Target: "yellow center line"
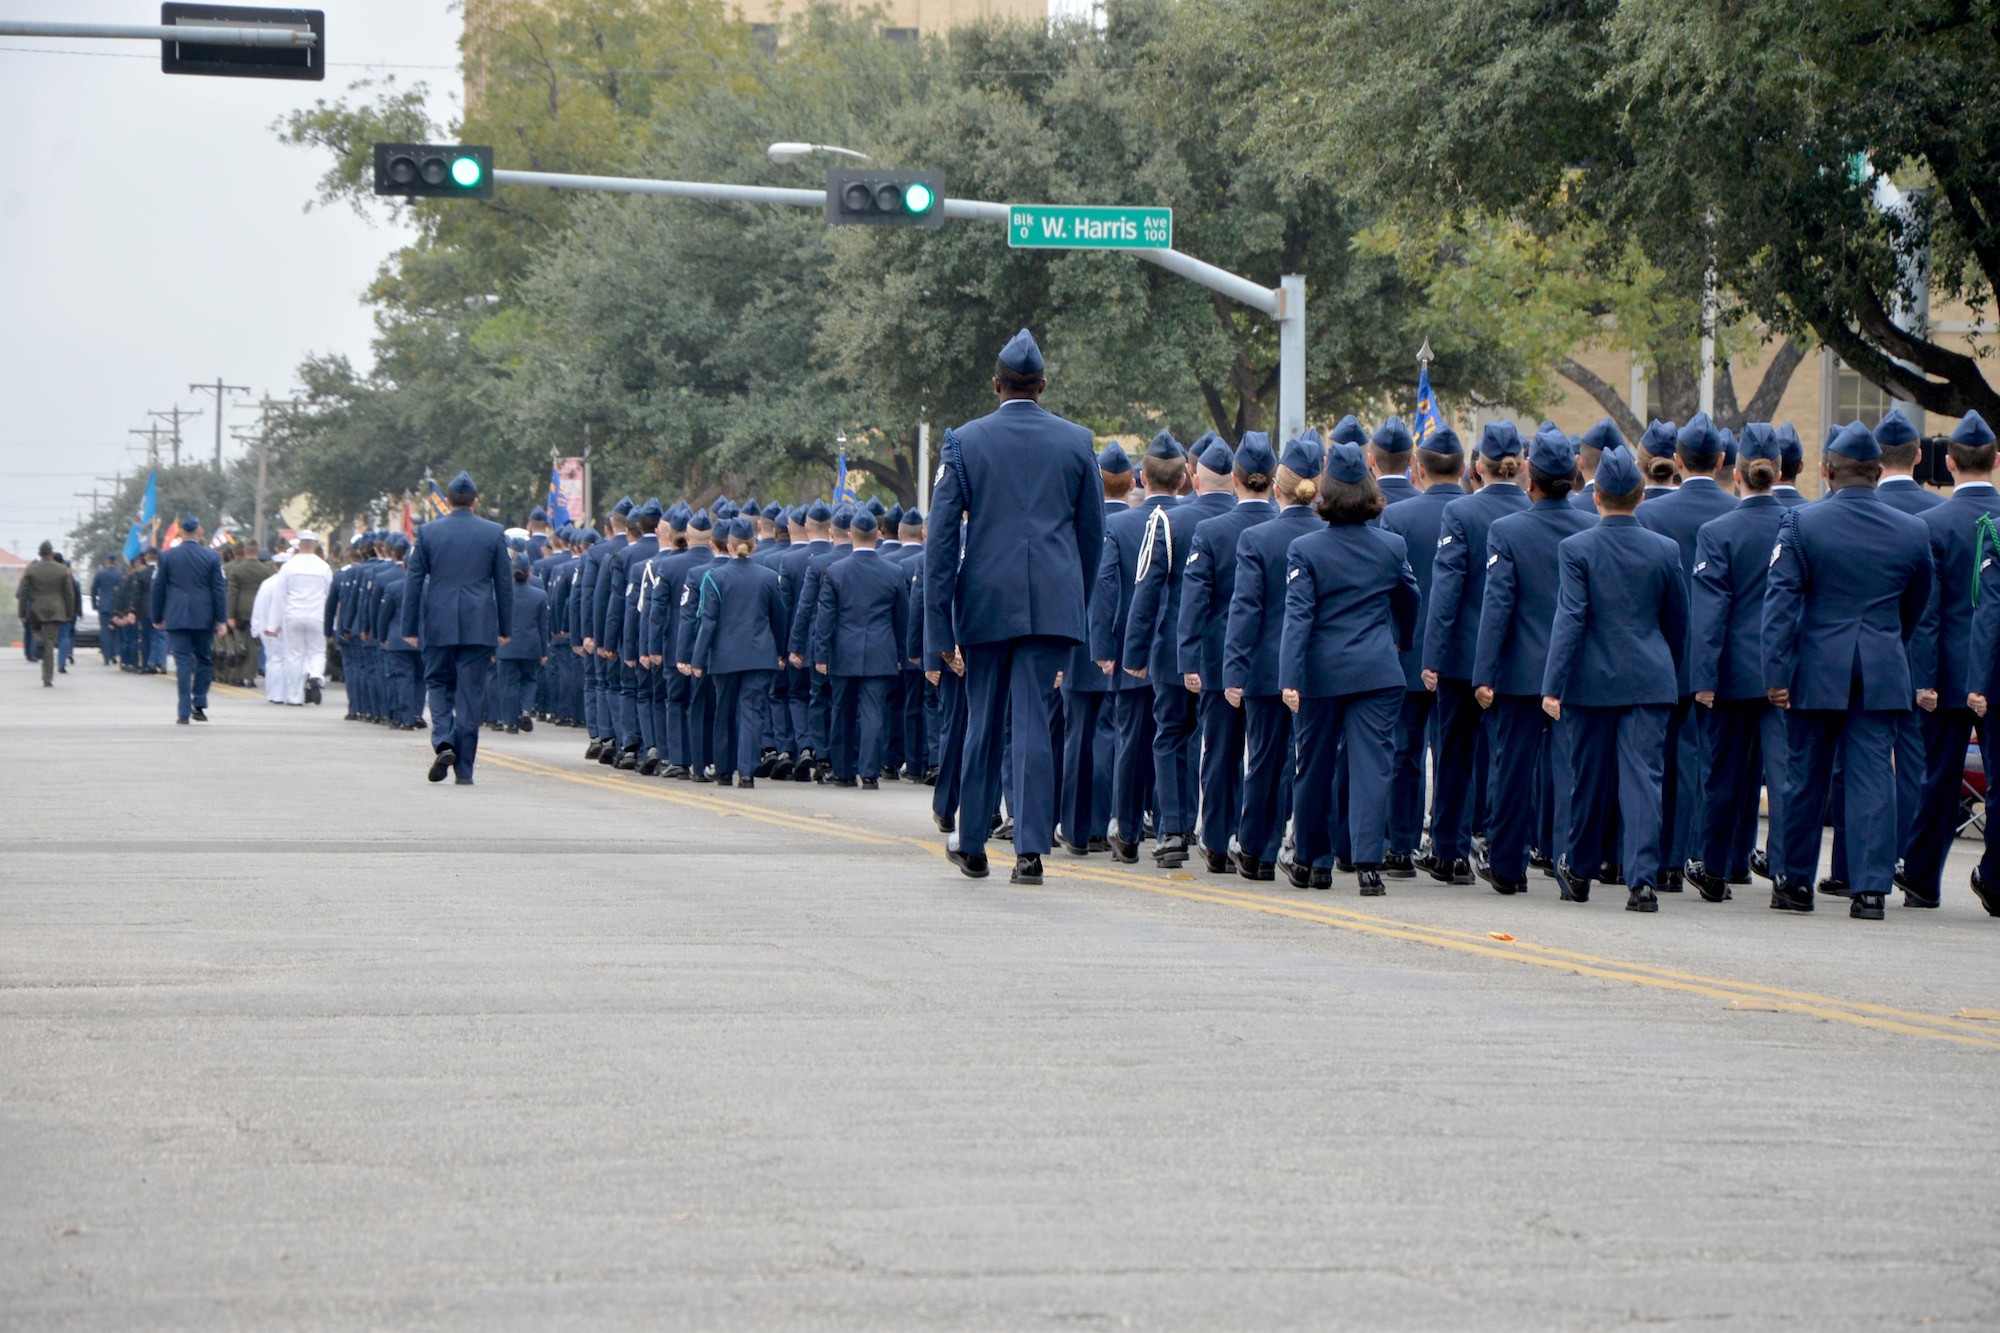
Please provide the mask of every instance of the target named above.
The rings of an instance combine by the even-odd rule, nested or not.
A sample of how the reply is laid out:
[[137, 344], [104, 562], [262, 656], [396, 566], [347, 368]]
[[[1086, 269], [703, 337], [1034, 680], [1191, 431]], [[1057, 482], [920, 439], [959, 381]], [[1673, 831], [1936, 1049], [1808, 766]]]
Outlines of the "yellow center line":
[[[2000, 1051], [2000, 1036], [1980, 1024], [1877, 1004], [1680, 971], [1656, 965], [1602, 957], [1561, 948], [1518, 941], [1501, 941], [1459, 930], [1400, 921], [1304, 899], [1292, 900], [1222, 886], [1158, 880], [1137, 872], [1045, 861], [1045, 875], [1245, 910], [1561, 972], [1722, 1000], [1756, 999], [1774, 1008], [1881, 1031]], [[624, 774], [581, 772], [490, 750], [481, 758], [510, 770], [618, 792], [712, 813], [873, 846], [904, 846], [941, 858], [944, 851], [936, 840], [865, 829], [844, 822], [765, 809]]]

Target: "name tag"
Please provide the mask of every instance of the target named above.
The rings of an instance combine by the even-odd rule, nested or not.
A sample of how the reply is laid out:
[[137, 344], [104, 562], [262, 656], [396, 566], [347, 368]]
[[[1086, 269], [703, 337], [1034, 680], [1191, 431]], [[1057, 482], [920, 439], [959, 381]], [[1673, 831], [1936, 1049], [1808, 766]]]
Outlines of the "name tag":
[[1499, 552], [1490, 553], [1485, 566], [1490, 569], [1501, 557]]

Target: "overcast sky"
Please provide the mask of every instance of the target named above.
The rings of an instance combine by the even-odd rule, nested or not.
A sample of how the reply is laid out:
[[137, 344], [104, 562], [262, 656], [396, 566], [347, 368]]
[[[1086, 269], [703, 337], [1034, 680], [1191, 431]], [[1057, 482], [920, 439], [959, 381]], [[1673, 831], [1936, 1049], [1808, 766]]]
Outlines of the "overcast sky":
[[[380, 219], [372, 225], [344, 207], [301, 212], [326, 162], [310, 151], [280, 146], [269, 126], [290, 109], [341, 96], [354, 81], [382, 73], [431, 85], [433, 117], [445, 122], [457, 114], [459, 16], [446, 0], [326, 0], [329, 70], [323, 83], [167, 76], [159, 71], [157, 43], [0, 38], [0, 360], [0, 546], [29, 553], [44, 536], [62, 542], [95, 478], [143, 466], [129, 430], [149, 425], [148, 411], [181, 406], [204, 411], [183, 429], [184, 442], [202, 459], [214, 453], [213, 395], [188, 392], [189, 383], [218, 376], [254, 391], [231, 400], [288, 392], [298, 360], [308, 351], [343, 351], [365, 365], [372, 324], [358, 296], [403, 235]], [[145, 0], [0, 0], [0, 17], [157, 24], [160, 7]], [[254, 414], [232, 406], [224, 425], [248, 427]]]

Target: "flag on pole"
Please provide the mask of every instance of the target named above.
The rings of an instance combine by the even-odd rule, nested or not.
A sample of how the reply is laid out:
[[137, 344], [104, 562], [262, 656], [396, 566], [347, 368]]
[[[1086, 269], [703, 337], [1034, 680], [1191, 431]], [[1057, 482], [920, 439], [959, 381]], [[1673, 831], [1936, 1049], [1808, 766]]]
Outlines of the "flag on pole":
[[1445, 424], [1438, 410], [1428, 376], [1428, 365], [1420, 368], [1416, 410], [1412, 426], [1412, 434], [1419, 448]]
[[155, 468], [149, 475], [143, 498], [139, 522], [143, 526], [152, 525], [157, 513], [157, 472]]
[[557, 466], [552, 464], [548, 482], [546, 502], [544, 508], [549, 517], [550, 526], [559, 529], [570, 524], [571, 520], [564, 494], [561, 475]]
[[449, 512], [450, 506], [434, 479], [428, 476], [425, 478], [427, 492], [424, 498], [427, 509], [427, 519], [443, 518]]
[[836, 482], [832, 498], [833, 505], [852, 504], [858, 502], [858, 497], [848, 482], [848, 466], [844, 451], [839, 454]]
[[415, 527], [412, 506], [406, 501], [402, 507], [402, 524], [404, 535], [413, 543], [415, 539]]
[[129, 527], [123, 553], [124, 560], [129, 564], [138, 558], [143, 548], [144, 540], [140, 523], [134, 522]]
[[157, 549], [163, 553], [177, 545], [182, 539], [181, 531], [178, 518], [169, 524], [165, 532], [161, 534], [156, 544]]

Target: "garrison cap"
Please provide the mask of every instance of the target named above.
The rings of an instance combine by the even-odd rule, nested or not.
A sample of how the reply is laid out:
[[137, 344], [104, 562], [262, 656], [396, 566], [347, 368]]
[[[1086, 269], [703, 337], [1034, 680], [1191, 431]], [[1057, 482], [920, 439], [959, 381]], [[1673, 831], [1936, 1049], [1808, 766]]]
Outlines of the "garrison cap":
[[1445, 456], [1458, 456], [1464, 453], [1462, 441], [1453, 428], [1447, 424], [1441, 423], [1418, 447], [1421, 452]]
[[874, 515], [864, 508], [852, 517], [849, 525], [850, 531], [869, 533], [877, 531], [878, 524]]
[[1379, 426], [1370, 440], [1373, 446], [1385, 453], [1398, 453], [1410, 451], [1415, 447], [1414, 436], [1400, 417], [1392, 415]]
[[787, 511], [785, 507], [773, 501], [762, 510], [762, 516], [765, 520], [778, 524], [784, 524], [787, 519]]
[[899, 503], [891, 505], [881, 517], [884, 530], [893, 530], [899, 526], [903, 510]]
[[539, 521], [544, 522], [548, 522], [549, 516], [544, 508], [540, 506], [535, 506], [530, 512], [528, 519], [531, 522]]
[[389, 545], [392, 551], [399, 557], [407, 554], [411, 544], [408, 537], [400, 533], [391, 533], [389, 540]]
[[1776, 462], [1781, 460], [1783, 449], [1776, 431], [1767, 423], [1747, 423], [1737, 441], [1737, 455], [1739, 463], [1760, 460]]
[[1187, 456], [1185, 449], [1169, 430], [1162, 429], [1154, 436], [1145, 453], [1146, 457], [1172, 460], [1183, 459]]
[[1698, 412], [1678, 432], [1675, 438], [1678, 449], [1694, 456], [1710, 456], [1721, 452], [1722, 440], [1708, 413]]
[[854, 507], [843, 503], [832, 512], [832, 525], [837, 530], [850, 530], [855, 513]]
[[1120, 443], [1114, 440], [1107, 444], [1097, 455], [1098, 465], [1100, 472], [1112, 475], [1128, 474], [1132, 469], [1131, 459]]
[[663, 516], [663, 511], [660, 501], [655, 497], [647, 500], [633, 512], [635, 517], [642, 518], [651, 518], [657, 520]]
[[878, 496], [871, 496], [865, 503], [863, 507], [869, 513], [879, 519], [887, 512], [887, 507]]
[[1841, 428], [1835, 437], [1826, 447], [1826, 451], [1862, 462], [1879, 459], [1882, 452], [1873, 432], [1863, 423], [1857, 420]]
[[1951, 443], [1974, 447], [1982, 447], [1995, 443], [1995, 434], [1978, 411], [1969, 409], [1948, 437]]
[[756, 536], [754, 520], [740, 516], [729, 523], [729, 535], [732, 540], [743, 541], [754, 541]]
[[1325, 451], [1315, 429], [1308, 428], [1306, 432], [1287, 443], [1280, 460], [1283, 467], [1302, 479], [1315, 479], [1322, 473], [1325, 460]]
[[1607, 416], [1602, 418], [1585, 432], [1581, 438], [1580, 447], [1596, 450], [1600, 450], [1610, 447], [1624, 447], [1627, 443], [1613, 418]]
[[713, 530], [714, 521], [709, 511], [704, 508], [695, 511], [688, 521], [689, 530], [707, 533]]
[[1045, 369], [1045, 363], [1041, 352], [1029, 329], [1021, 328], [1000, 351], [998, 359], [1000, 364], [1017, 374], [1027, 376], [1041, 375]]
[[477, 495], [477, 486], [467, 471], [461, 470], [450, 480], [445, 489], [448, 495], [455, 497], [464, 497]]
[[1774, 432], [1780, 446], [1780, 458], [1785, 461], [1803, 462], [1803, 444], [1793, 423], [1789, 421], [1776, 424]]
[[1341, 443], [1364, 444], [1368, 442], [1368, 434], [1353, 414], [1346, 414], [1334, 427], [1330, 436], [1331, 443]]
[[1233, 469], [1234, 456], [1229, 446], [1220, 436], [1211, 435], [1207, 444], [1199, 447], [1197, 458], [1199, 466], [1206, 470], [1226, 477]]
[[805, 515], [809, 522], [822, 523], [829, 522], [833, 516], [832, 511], [824, 500], [815, 499], [807, 509]]
[[1677, 446], [1677, 423], [1653, 419], [1640, 439], [1639, 445], [1647, 454], [1658, 457], [1671, 457]]
[[1894, 447], [1917, 442], [1921, 438], [1914, 425], [1899, 407], [1891, 407], [1875, 428], [1874, 437], [1879, 446]]
[[1532, 469], [1553, 477], [1567, 477], [1575, 471], [1575, 452], [1566, 433], [1557, 428], [1549, 427], [1538, 431], [1529, 447], [1529, 461]]
[[1272, 449], [1269, 434], [1261, 431], [1245, 431], [1235, 452], [1234, 461], [1234, 471], [1244, 475], [1270, 475], [1276, 472], [1277, 459]]
[[1738, 438], [1727, 426], [1718, 429], [1724, 460], [1731, 465], [1735, 463], [1738, 453]]
[[1366, 457], [1359, 443], [1337, 439], [1326, 450], [1325, 472], [1333, 480], [1351, 484], [1362, 483], [1369, 475]]
[[189, 510], [183, 514], [179, 520], [179, 527], [184, 531], [191, 531], [201, 528], [201, 521], [198, 515]]
[[517, 572], [526, 574], [530, 569], [530, 561], [526, 552], [522, 551], [514, 553], [511, 559], [512, 568]]
[[628, 496], [624, 496], [617, 502], [612, 511], [614, 515], [622, 519], [630, 513], [634, 505], [633, 500]]
[[901, 517], [900, 524], [901, 528], [908, 529], [922, 527], [926, 519], [921, 511], [913, 507], [904, 511]]
[[729, 522], [738, 516], [740, 512], [735, 504], [725, 498], [721, 498], [712, 507], [712, 514], [718, 523]]
[[761, 515], [763, 508], [759, 501], [752, 497], [743, 502], [742, 509], [743, 514]]
[[1477, 448], [1480, 455], [1496, 460], [1520, 455], [1524, 450], [1524, 443], [1512, 421], [1503, 421], [1488, 422], [1483, 429]]
[[1600, 458], [1595, 478], [1596, 492], [1615, 498], [1624, 498], [1643, 488], [1643, 480], [1632, 452], [1620, 444], [1604, 448]]

